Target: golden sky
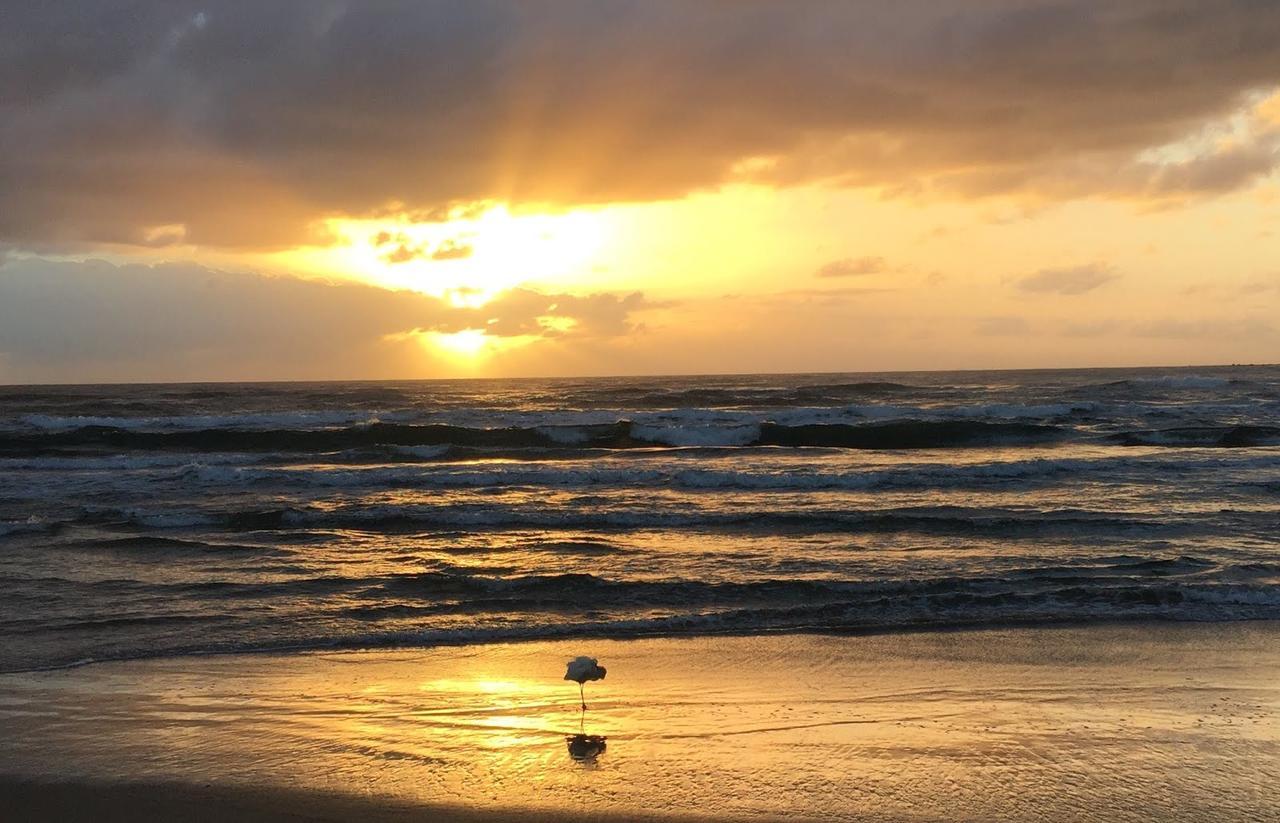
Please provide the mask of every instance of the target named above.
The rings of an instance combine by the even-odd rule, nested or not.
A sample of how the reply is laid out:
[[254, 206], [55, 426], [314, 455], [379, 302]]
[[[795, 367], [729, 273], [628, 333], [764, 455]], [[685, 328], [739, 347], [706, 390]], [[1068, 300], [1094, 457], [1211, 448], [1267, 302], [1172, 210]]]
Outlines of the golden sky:
[[708, 372], [835, 371], [1261, 362], [1280, 361], [1280, 6], [1247, 2], [983, 0], [978, 2], [566, 2], [31, 4], [0, 35], [0, 382], [361, 378]]

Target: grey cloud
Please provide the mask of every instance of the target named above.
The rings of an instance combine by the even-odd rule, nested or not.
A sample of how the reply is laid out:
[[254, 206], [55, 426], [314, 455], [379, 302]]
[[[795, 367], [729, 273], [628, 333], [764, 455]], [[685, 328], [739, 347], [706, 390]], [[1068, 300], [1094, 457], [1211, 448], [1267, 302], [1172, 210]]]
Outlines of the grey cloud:
[[480, 0], [219, 2], [106, 0], [89, 3], [7, 3], [0, 32], [0, 238], [30, 248], [107, 242], [144, 244], [162, 226], [197, 245], [271, 247], [310, 240], [309, 226], [320, 215], [385, 213], [391, 203], [429, 218], [457, 204], [487, 199], [564, 204], [667, 198], [751, 176], [776, 185], [811, 182], [976, 194], [1032, 189], [1049, 195], [1211, 193], [1246, 184], [1276, 166], [1275, 143], [1265, 141], [1178, 167], [1144, 166], [1135, 159], [1142, 150], [1181, 138], [1240, 105], [1249, 91], [1280, 85], [1280, 5], [1249, 0], [1132, 0], [982, 0], [973, 3], [775, 2]]
[[984, 196], [1012, 191], [1026, 191], [1041, 199], [1069, 199], [1101, 194], [1143, 199], [1157, 204], [1177, 203], [1198, 197], [1218, 195], [1246, 187], [1274, 172], [1280, 165], [1280, 130], [1259, 126], [1247, 141], [1207, 152], [1161, 162], [1140, 159], [1125, 151], [1095, 150], [1033, 164], [985, 167], [941, 174], [933, 180], [937, 188], [967, 196]]
[[868, 275], [887, 271], [889, 267], [885, 259], [878, 256], [865, 256], [858, 258], [848, 258], [832, 261], [818, 268], [815, 273], [817, 277], [829, 278], [852, 277]]
[[1280, 295], [1280, 274], [1267, 277], [1258, 277], [1252, 278], [1243, 283], [1239, 288], [1239, 293], [1247, 295], [1263, 295], [1269, 292], [1274, 292]]
[[[212, 374], [232, 376], [263, 372], [258, 366], [273, 365], [277, 374], [311, 370], [356, 351], [364, 353], [362, 363], [378, 362], [368, 353], [412, 332], [478, 330], [494, 336], [609, 338], [636, 332], [635, 313], [656, 307], [640, 294], [566, 295], [520, 290], [505, 293], [484, 307], [473, 309], [414, 292], [218, 271], [192, 264], [114, 265], [103, 261], [61, 262], [11, 257], [0, 263], [0, 353], [10, 370], [55, 374], [73, 366], [102, 374], [142, 375], [155, 365], [172, 369], [198, 362]], [[540, 321], [547, 316], [565, 319], [572, 326], [567, 334]]]
[[1119, 277], [1109, 266], [1101, 264], [1090, 264], [1075, 267], [1043, 269], [1017, 281], [1018, 288], [1025, 292], [1048, 293], [1064, 295], [1077, 295], [1087, 293]]
[[1280, 163], [1280, 125], [1268, 124], [1248, 142], [1227, 145], [1207, 154], [1195, 157], [1183, 162], [1166, 164], [1158, 167], [1147, 163], [1147, 174], [1153, 194], [1180, 194], [1190, 192], [1222, 193], [1240, 188], [1271, 173]]

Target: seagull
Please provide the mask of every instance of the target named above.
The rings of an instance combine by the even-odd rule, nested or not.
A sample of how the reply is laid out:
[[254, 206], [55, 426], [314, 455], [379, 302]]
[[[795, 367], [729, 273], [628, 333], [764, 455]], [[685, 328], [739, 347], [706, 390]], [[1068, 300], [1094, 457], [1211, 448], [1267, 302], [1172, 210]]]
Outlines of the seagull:
[[580, 695], [582, 702], [582, 711], [586, 710], [584, 687], [585, 682], [605, 679], [606, 669], [598, 664], [597, 659], [584, 656], [580, 656], [568, 662], [567, 671], [563, 679], [578, 682], [580, 686]]

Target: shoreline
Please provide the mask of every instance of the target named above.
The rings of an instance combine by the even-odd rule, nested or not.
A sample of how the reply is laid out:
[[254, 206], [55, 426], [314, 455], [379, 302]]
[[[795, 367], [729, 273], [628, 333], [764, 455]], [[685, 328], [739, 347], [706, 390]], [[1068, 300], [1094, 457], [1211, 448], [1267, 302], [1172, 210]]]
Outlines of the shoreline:
[[[1246, 821], [1280, 810], [1280, 621], [1215, 624], [1140, 624], [857, 635], [806, 634], [599, 641], [541, 641], [446, 648], [151, 659], [0, 677], [0, 722], [11, 743], [0, 756], [0, 809], [30, 809], [30, 819], [123, 820], [146, 816], [208, 820], [396, 820], [429, 814], [464, 820], [792, 819], [881, 820]], [[577, 685], [562, 681], [565, 660], [582, 652], [601, 657], [608, 679], [586, 685], [587, 713], [579, 712]], [[597, 757], [581, 758], [565, 745], [578, 732], [605, 737], [608, 745]]]
[[1067, 629], [1185, 626], [1280, 625], [1280, 618], [1248, 617], [1225, 620], [1201, 620], [1172, 618], [1119, 616], [1115, 618], [1063, 619], [1040, 619], [954, 622], [936, 625], [921, 625], [806, 628], [785, 627], [772, 630], [748, 629], [688, 633], [658, 632], [627, 635], [575, 634], [534, 637], [498, 636], [491, 639], [442, 641], [429, 644], [345, 645], [304, 645], [249, 649], [206, 650], [160, 653], [156, 655], [93, 659], [40, 667], [0, 670], [0, 678], [72, 671], [92, 667], [125, 665], [191, 659], [289, 657], [315, 655], [431, 652], [435, 650], [552, 644], [626, 643], [652, 641], [694, 641], [724, 638], [821, 637], [887, 637], [903, 635], [998, 632], [1007, 630], [1048, 631]]

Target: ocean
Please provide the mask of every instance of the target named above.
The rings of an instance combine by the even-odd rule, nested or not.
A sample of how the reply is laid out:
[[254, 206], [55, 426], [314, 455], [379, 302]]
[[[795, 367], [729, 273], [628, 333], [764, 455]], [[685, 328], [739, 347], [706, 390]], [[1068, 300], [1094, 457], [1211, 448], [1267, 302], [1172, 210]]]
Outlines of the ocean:
[[1280, 366], [1220, 368], [455, 381], [1, 387], [0, 392], [0, 672], [65, 667], [95, 661], [217, 653], [452, 645], [514, 640], [807, 632], [866, 632], [1139, 620], [1226, 621], [1280, 618]]

